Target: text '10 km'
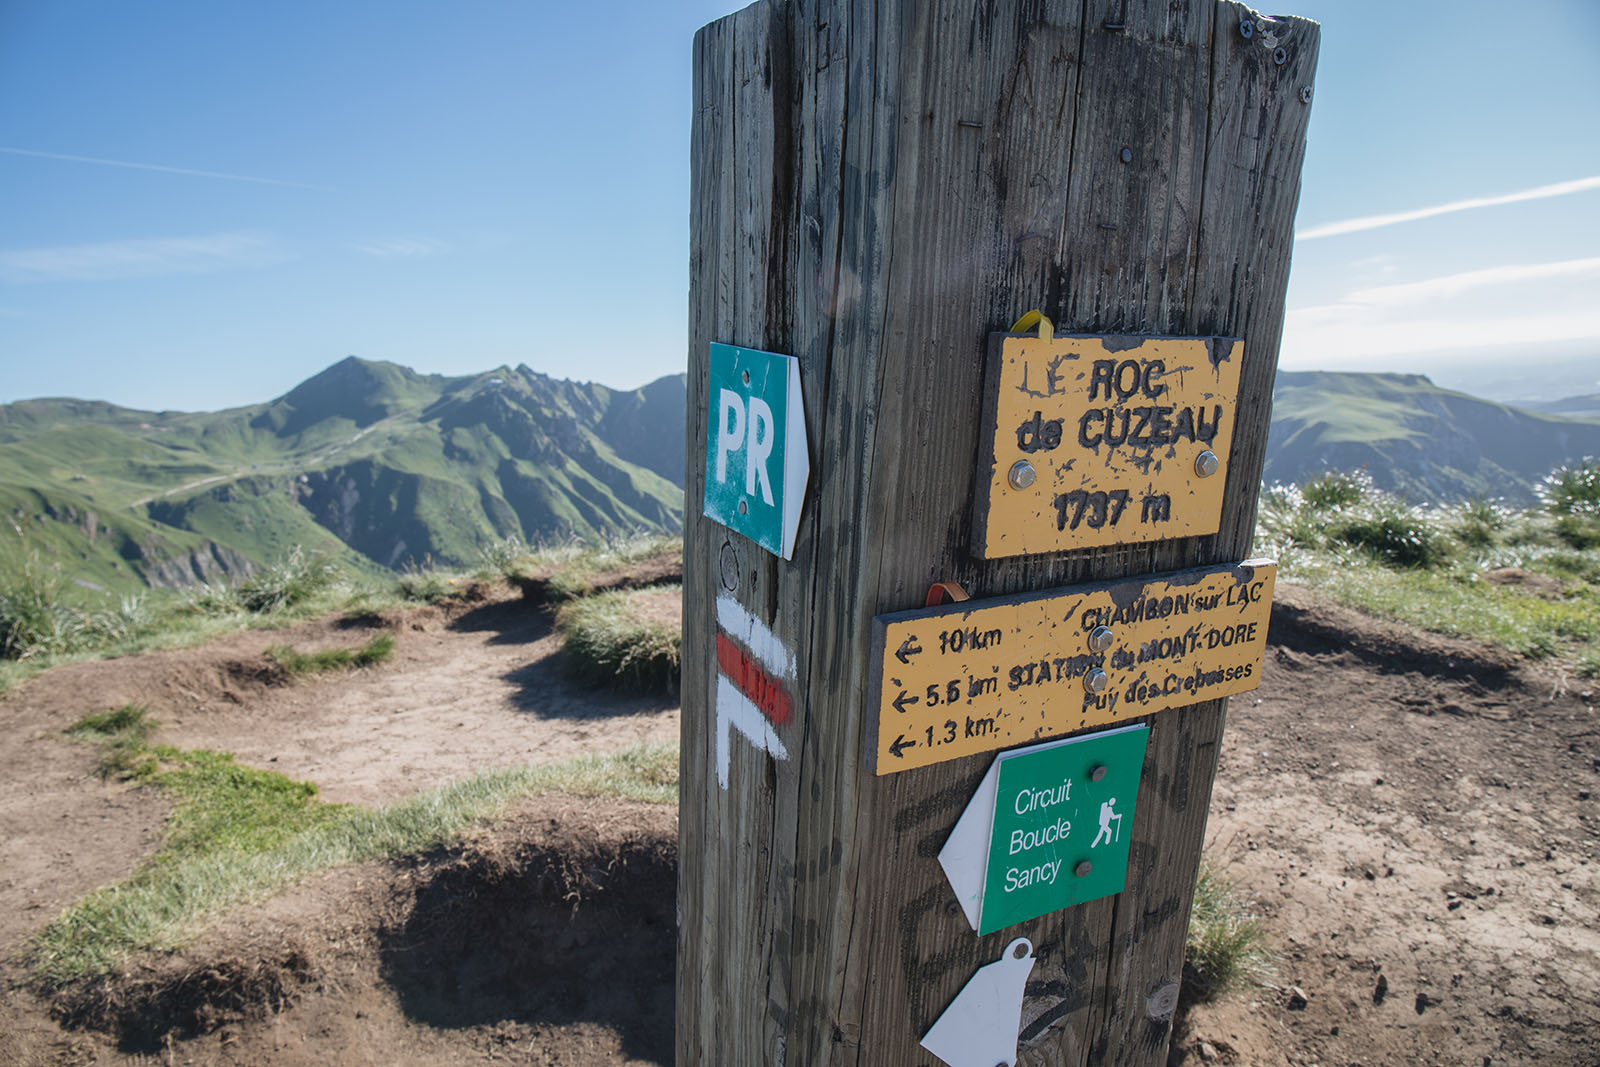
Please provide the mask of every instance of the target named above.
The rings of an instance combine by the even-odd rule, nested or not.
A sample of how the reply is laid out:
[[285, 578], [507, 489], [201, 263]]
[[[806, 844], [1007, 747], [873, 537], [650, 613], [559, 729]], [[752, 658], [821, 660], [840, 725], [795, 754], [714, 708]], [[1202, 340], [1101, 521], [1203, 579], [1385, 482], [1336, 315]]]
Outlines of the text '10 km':
[[874, 620], [873, 673], [878, 685], [874, 770], [879, 774], [918, 767], [1254, 689], [1258, 685], [1275, 573], [1273, 562], [1257, 561], [882, 615]]

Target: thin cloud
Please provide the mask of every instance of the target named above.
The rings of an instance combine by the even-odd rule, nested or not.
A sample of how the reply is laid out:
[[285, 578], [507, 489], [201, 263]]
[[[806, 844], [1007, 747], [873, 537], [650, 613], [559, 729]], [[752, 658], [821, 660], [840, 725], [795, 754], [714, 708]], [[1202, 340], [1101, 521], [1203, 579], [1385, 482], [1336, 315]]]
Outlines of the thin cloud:
[[123, 241], [0, 251], [0, 281], [13, 284], [60, 281], [98, 281], [190, 273], [211, 273], [222, 270], [266, 266], [291, 258], [272, 236], [260, 232], [229, 232], [206, 235]]
[[[1600, 256], [1533, 264], [1507, 264], [1397, 284], [1355, 288], [1337, 295], [1332, 301], [1288, 310], [1282, 344], [1282, 363], [1285, 367], [1372, 365], [1374, 359], [1431, 352], [1463, 354], [1476, 350], [1515, 348], [1532, 358], [1540, 347], [1579, 344], [1600, 345], [1600, 307], [1592, 300], [1593, 278], [1600, 277]], [[1537, 300], [1520, 299], [1518, 287], [1537, 287]]]
[[1600, 175], [1546, 185], [1497, 196], [1466, 199], [1402, 212], [1367, 216], [1328, 223], [1297, 233], [1296, 240], [1303, 241], [1364, 231], [1457, 212], [1575, 194], [1600, 188]]
[[1600, 343], [1600, 311], [1576, 310], [1558, 314], [1501, 315], [1469, 320], [1440, 317], [1377, 323], [1350, 316], [1335, 318], [1324, 308], [1289, 312], [1285, 325], [1280, 364], [1288, 368], [1322, 366], [1333, 368], [1371, 361], [1374, 357], [1439, 352], [1460, 352], [1486, 348], [1516, 348], [1528, 360], [1539, 354], [1539, 346], [1578, 343]]
[[1347, 300], [1360, 304], [1392, 305], [1449, 299], [1476, 289], [1558, 278], [1577, 277], [1600, 274], [1600, 257], [1594, 257], [1545, 263], [1506, 265], [1454, 274], [1420, 281], [1352, 290], [1347, 295]]
[[326, 187], [281, 179], [250, 176], [171, 166], [47, 152], [13, 147], [0, 146], [0, 153], [29, 157], [151, 171], [191, 176], [305, 189], [324, 192], [333, 191]]
[[440, 242], [427, 239], [409, 238], [394, 238], [356, 243], [353, 247], [358, 251], [378, 258], [417, 258], [436, 254], [444, 250], [445, 246]]

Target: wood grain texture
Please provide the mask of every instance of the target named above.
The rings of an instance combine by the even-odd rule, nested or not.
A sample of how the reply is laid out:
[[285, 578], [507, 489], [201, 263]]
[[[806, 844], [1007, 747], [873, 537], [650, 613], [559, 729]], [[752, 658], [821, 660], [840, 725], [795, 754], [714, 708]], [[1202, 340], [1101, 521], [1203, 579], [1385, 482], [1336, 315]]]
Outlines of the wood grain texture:
[[[1262, 21], [1245, 7], [1211, 0], [993, 0], [766, 0], [705, 28], [695, 37], [682, 777], [678, 1051], [680, 1064], [932, 1064], [917, 1042], [971, 975], [1020, 933], [1035, 942], [1037, 959], [1024, 1007], [1020, 1064], [1162, 1063], [1225, 709], [1221, 700], [1154, 715], [1125, 893], [978, 938], [966, 924], [934, 857], [990, 761], [986, 755], [875, 779], [867, 769], [870, 622], [874, 615], [920, 605], [930, 582], [958, 580], [977, 598], [1247, 558], [1265, 441], [1309, 107], [1300, 98], [1316, 67], [1317, 27], [1303, 20]], [[1245, 337], [1236, 435], [1220, 532], [1212, 536], [990, 562], [968, 553], [986, 338], [1037, 306], [1064, 331]], [[701, 517], [708, 344], [717, 340], [798, 356], [814, 472], [793, 560], [785, 563]], [[735, 735], [727, 790], [715, 771], [715, 598], [729, 594], [770, 626], [796, 655], [795, 720], [779, 730], [790, 758], [776, 761]], [[1262, 27], [1247, 40], [1237, 30], [1245, 17]]]

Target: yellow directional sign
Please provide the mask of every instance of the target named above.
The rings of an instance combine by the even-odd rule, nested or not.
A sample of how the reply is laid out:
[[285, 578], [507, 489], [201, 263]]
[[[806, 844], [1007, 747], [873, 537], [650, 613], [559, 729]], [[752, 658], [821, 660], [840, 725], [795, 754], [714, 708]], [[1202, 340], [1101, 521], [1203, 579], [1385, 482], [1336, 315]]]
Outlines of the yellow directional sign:
[[873, 620], [873, 675], [878, 681], [872, 750], [877, 775], [936, 763], [1255, 689], [1259, 683], [1276, 568], [1271, 560], [1254, 561], [882, 615]]
[[1140, 338], [1051, 334], [996, 334], [991, 337], [980, 464], [975, 492], [974, 551], [981, 559], [1209, 534], [1218, 531], [1237, 402], [1242, 341], [1224, 338]]

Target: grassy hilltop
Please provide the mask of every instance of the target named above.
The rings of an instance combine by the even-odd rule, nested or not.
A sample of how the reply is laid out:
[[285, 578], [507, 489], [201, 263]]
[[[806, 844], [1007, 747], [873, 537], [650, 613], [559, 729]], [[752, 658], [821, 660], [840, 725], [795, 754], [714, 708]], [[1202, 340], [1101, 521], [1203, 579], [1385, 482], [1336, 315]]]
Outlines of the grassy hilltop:
[[1517, 506], [1534, 503], [1536, 482], [1554, 467], [1600, 452], [1600, 417], [1580, 398], [1549, 406], [1550, 413], [1537, 413], [1440, 388], [1421, 375], [1281, 371], [1277, 378], [1264, 479], [1268, 483], [1303, 483], [1329, 470], [1365, 470], [1378, 488], [1399, 494], [1414, 503], [1440, 504], [1470, 499], [1502, 499]]

